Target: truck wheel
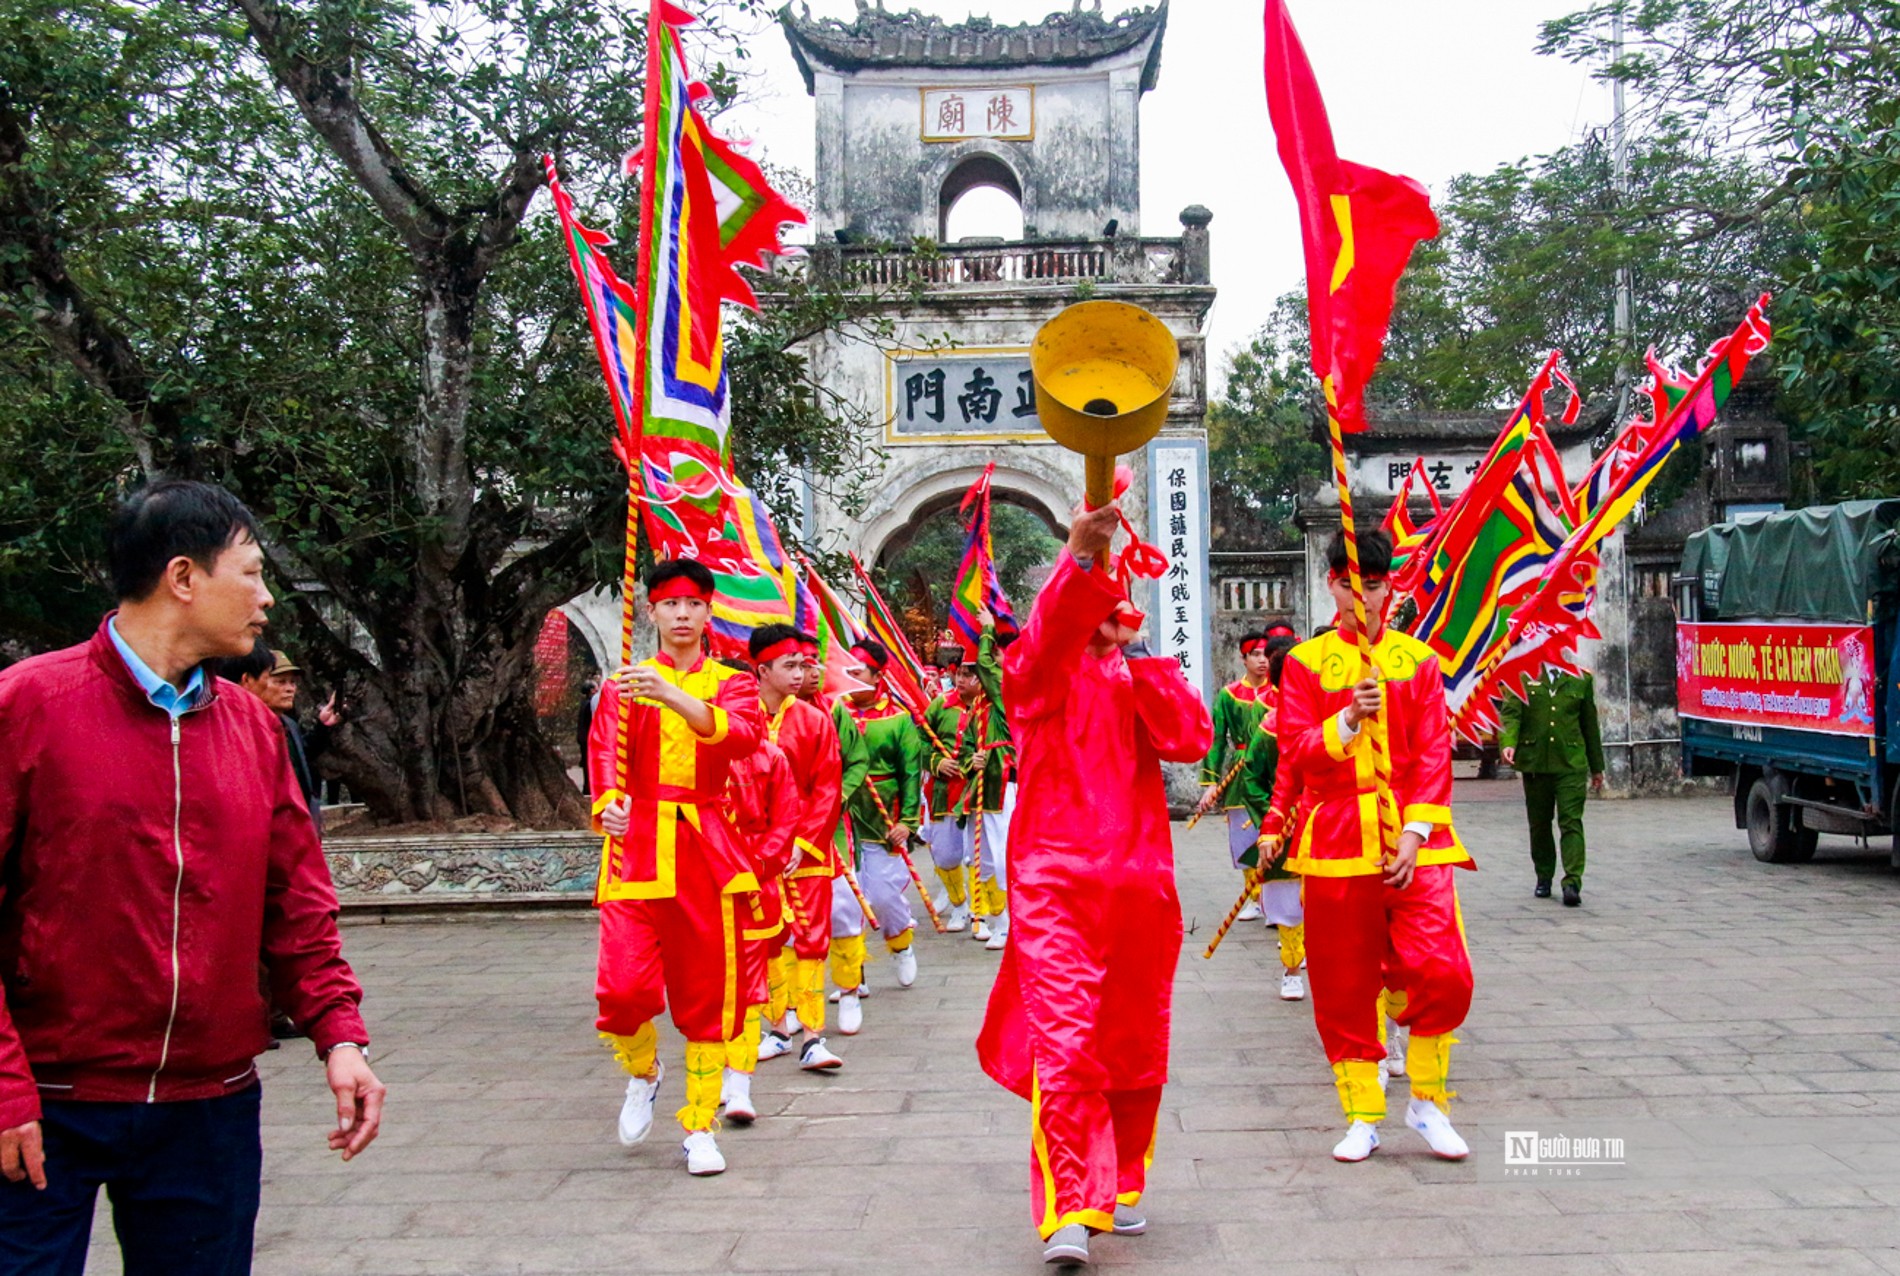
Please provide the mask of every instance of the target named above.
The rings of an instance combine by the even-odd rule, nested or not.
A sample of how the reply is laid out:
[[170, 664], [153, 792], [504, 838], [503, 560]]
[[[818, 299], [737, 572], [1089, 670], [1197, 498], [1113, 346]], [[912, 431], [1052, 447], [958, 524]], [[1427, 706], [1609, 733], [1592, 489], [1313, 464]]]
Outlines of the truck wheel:
[[1777, 788], [1768, 778], [1755, 780], [1748, 792], [1746, 802], [1746, 823], [1751, 851], [1757, 860], [1768, 863], [1783, 864], [1806, 862], [1812, 858], [1818, 845], [1818, 833], [1795, 827], [1792, 809], [1779, 802]]

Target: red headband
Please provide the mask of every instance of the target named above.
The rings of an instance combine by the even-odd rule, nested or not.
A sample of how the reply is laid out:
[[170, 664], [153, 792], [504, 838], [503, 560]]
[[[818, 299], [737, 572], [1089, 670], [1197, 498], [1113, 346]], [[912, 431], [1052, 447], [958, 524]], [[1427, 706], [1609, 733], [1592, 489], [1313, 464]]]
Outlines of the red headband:
[[670, 598], [683, 597], [693, 597], [710, 602], [712, 595], [712, 591], [703, 587], [686, 575], [682, 574], [668, 579], [649, 589], [648, 594], [649, 603], [656, 603]]
[[878, 660], [869, 649], [861, 645], [853, 645], [850, 649], [851, 653], [869, 666], [875, 669], [881, 673], [885, 667], [885, 662]]
[[817, 657], [819, 649], [817, 642], [800, 641], [798, 644], [799, 650], [808, 657]]
[[[1389, 573], [1382, 573], [1369, 571], [1362, 569], [1361, 576], [1362, 584], [1381, 583], [1389, 583]], [[1329, 572], [1329, 580], [1342, 582], [1349, 579], [1349, 571]]]
[[1260, 638], [1250, 638], [1240, 643], [1240, 651], [1243, 656], [1251, 654], [1255, 651], [1263, 649], [1268, 645], [1268, 640]]
[[785, 656], [799, 654], [802, 650], [802, 645], [794, 638], [786, 638], [772, 644], [752, 658], [757, 663], [764, 664]]

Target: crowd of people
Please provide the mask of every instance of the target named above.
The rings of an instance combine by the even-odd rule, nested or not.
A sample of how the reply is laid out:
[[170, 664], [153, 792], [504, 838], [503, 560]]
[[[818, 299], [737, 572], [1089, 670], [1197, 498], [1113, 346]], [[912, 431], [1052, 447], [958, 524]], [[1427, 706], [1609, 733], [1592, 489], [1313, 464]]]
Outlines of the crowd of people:
[[[601, 848], [596, 1030], [628, 1075], [616, 1129], [624, 1145], [647, 1140], [667, 1078], [655, 1023], [665, 1013], [686, 1041], [676, 1117], [689, 1174], [724, 1172], [718, 1129], [759, 1119], [752, 1081], [762, 1063], [836, 1074], [865, 1025], [870, 934], [897, 989], [918, 979], [916, 900], [934, 930], [977, 940], [1001, 959], [976, 1051], [985, 1072], [1030, 1103], [1031, 1214], [1050, 1262], [1087, 1263], [1091, 1236], [1137, 1234], [1168, 1064], [1171, 988], [1183, 936], [1162, 763], [1201, 763], [1203, 815], [1221, 808], [1254, 918], [1278, 929], [1283, 999], [1308, 998], [1347, 1124], [1333, 1157], [1358, 1162], [1376, 1151], [1390, 1079], [1410, 1078], [1406, 1121], [1441, 1158], [1469, 1152], [1449, 1120], [1451, 1049], [1474, 988], [1453, 873], [1473, 866], [1454, 828], [1443, 679], [1431, 650], [1385, 623], [1390, 543], [1364, 536], [1364, 635], [1359, 633], [1343, 540], [1329, 549], [1336, 625], [1303, 642], [1284, 626], [1241, 639], [1242, 676], [1206, 705], [1171, 660], [1150, 655], [1114, 544], [1121, 511], [1077, 509], [1067, 542], [1014, 642], [984, 612], [976, 649], [920, 713], [891, 693], [888, 650], [867, 638], [828, 670], [814, 636], [780, 624], [754, 629], [744, 660], [707, 654], [715, 579], [694, 560], [661, 561], [643, 581], [657, 652], [604, 678], [585, 732], [585, 771]], [[270, 599], [253, 516], [221, 488], [166, 481], [131, 496], [113, 518], [109, 549], [118, 603], [91, 641], [0, 672], [0, 1173], [0, 1269], [81, 1272], [98, 1190], [109, 1192], [127, 1271], [247, 1272], [261, 1165], [256, 1057], [274, 1008], [313, 1042], [338, 1105], [329, 1144], [349, 1160], [376, 1138], [382, 1103], [319, 839], [317, 781], [290, 709], [299, 669], [261, 641]], [[1581, 775], [1603, 767], [1588, 691], [1553, 681], [1507, 719], [1506, 751], [1542, 779], [1528, 786], [1539, 896], [1556, 870], [1550, 815], [1562, 811], [1566, 903], [1582, 880]]]

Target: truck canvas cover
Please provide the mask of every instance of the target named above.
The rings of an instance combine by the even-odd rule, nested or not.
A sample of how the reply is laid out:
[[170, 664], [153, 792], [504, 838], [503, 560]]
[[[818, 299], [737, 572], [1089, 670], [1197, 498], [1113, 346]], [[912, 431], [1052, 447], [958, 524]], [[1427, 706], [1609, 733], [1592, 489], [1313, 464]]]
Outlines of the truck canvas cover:
[[1895, 590], [1895, 557], [1900, 548], [1894, 525], [1900, 522], [1900, 500], [1865, 500], [1737, 519], [1695, 533], [1686, 541], [1682, 573], [1698, 583], [1701, 621], [1777, 618], [1862, 625], [1869, 620], [1868, 603]]

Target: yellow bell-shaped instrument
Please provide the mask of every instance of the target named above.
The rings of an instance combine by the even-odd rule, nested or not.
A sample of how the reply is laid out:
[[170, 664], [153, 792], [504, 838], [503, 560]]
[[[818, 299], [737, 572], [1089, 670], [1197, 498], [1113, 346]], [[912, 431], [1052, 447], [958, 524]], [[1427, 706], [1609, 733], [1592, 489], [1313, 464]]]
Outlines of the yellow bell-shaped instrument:
[[1157, 317], [1136, 305], [1104, 300], [1075, 303], [1041, 326], [1031, 347], [1031, 368], [1041, 426], [1055, 441], [1085, 457], [1088, 501], [1097, 508], [1112, 499], [1116, 457], [1139, 449], [1158, 434], [1166, 419], [1179, 356], [1176, 338]]

